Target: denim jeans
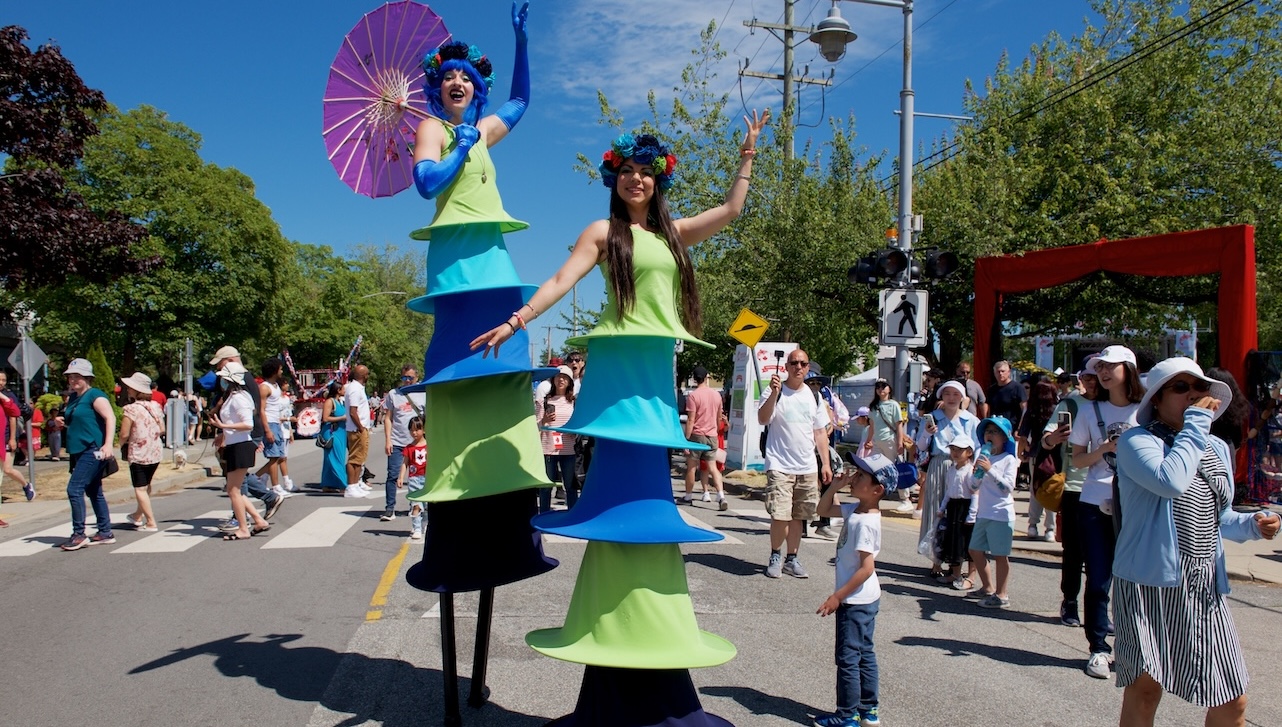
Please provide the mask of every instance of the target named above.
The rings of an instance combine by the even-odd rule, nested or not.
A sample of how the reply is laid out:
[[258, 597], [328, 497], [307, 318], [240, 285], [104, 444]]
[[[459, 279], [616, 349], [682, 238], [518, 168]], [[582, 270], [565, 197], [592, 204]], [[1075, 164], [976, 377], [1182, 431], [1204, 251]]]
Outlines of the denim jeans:
[[103, 461], [94, 458], [94, 450], [87, 450], [80, 454], [71, 455], [71, 474], [66, 490], [71, 507], [73, 535], [85, 535], [86, 522], [85, 497], [89, 498], [95, 515], [98, 532], [104, 535], [110, 535], [112, 531], [110, 516], [103, 488], [102, 475]]
[[836, 638], [835, 659], [837, 667], [836, 704], [836, 714], [843, 717], [856, 717], [878, 706], [878, 689], [879, 675], [873, 640], [876, 616], [879, 610], [879, 600], [870, 604], [858, 605], [841, 604], [836, 613]]
[[251, 472], [247, 472], [243, 480], [241, 490], [242, 494], [262, 500], [265, 504], [270, 506], [279, 496], [268, 490], [268, 481]]
[[[577, 501], [578, 496], [577, 487], [577, 479], [575, 473], [576, 455], [572, 453], [561, 455], [544, 455], [546, 476], [555, 483], [559, 483], [565, 488], [567, 509], [572, 508]], [[540, 513], [551, 511], [551, 488], [540, 488], [538, 496], [538, 509]]]
[[403, 448], [393, 445], [392, 453], [387, 456], [387, 475], [385, 485], [385, 509], [394, 511], [397, 498], [397, 484], [404, 457]]
[[1064, 600], [1076, 604], [1082, 585], [1083, 555], [1083, 535], [1080, 511], [1080, 492], [1065, 491], [1062, 496], [1060, 534], [1063, 552], [1061, 567], [1061, 592]]
[[1101, 512], [1098, 506], [1080, 502], [1078, 509], [1080, 517], [1086, 578], [1082, 618], [1091, 653], [1112, 653], [1111, 647], [1107, 642], [1107, 632], [1109, 625], [1109, 599], [1115, 544], [1112, 517]]

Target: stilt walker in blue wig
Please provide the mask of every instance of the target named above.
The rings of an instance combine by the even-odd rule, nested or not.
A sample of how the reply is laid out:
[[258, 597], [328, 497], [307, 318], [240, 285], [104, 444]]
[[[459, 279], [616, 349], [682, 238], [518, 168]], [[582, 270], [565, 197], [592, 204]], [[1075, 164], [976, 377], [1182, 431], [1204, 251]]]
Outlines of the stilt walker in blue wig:
[[[530, 99], [525, 3], [511, 11], [517, 49], [511, 96], [493, 115], [482, 116], [495, 79], [489, 59], [477, 48], [455, 40], [428, 52], [423, 60], [428, 109], [434, 117], [421, 122], [416, 131], [414, 183], [421, 196], [437, 201], [433, 223], [410, 234], [413, 239], [429, 241], [426, 294], [409, 301], [410, 309], [435, 316], [435, 330], [424, 357], [424, 381], [400, 391], [425, 391], [425, 432], [430, 453], [424, 488], [409, 494], [410, 500], [426, 504], [427, 526], [422, 560], [407, 571], [407, 581], [417, 588], [439, 593], [445, 725], [460, 725], [455, 645], [453, 593], [481, 591], [469, 705], [483, 706], [494, 588], [550, 571], [558, 563], [543, 554], [541, 536], [529, 523], [536, 510], [535, 489], [548, 486], [530, 395], [533, 377], [550, 377], [556, 369], [533, 369], [527, 353], [528, 339], [523, 330], [510, 355], [488, 358], [469, 347], [477, 329], [523, 305], [535, 288], [519, 281], [503, 238], [528, 226], [504, 212], [489, 151], [516, 126]], [[488, 523], [483, 534], [476, 531], [476, 522]], [[467, 416], [481, 410], [486, 416]]]
[[696, 337], [702, 320], [689, 247], [715, 235], [740, 214], [746, 200], [757, 139], [770, 116], [768, 112], [747, 118], [740, 165], [722, 205], [688, 218], [672, 220], [664, 194], [674, 182], [678, 160], [654, 136], [624, 134], [615, 140], [598, 168], [610, 193], [609, 218], [594, 222], [580, 235], [566, 263], [525, 303], [470, 345], [503, 361], [507, 345], [526, 346], [520, 337], [528, 323], [554, 304], [595, 266], [602, 267], [609, 299], [597, 328], [569, 344], [587, 347], [593, 371], [607, 371], [609, 376], [584, 376], [573, 416], [559, 431], [595, 437], [598, 444], [579, 500], [573, 509], [537, 515], [533, 523], [540, 531], [589, 540], [563, 627], [528, 633], [526, 643], [544, 655], [587, 665], [575, 711], [551, 724], [581, 727], [710, 727], [729, 723], [702, 710], [688, 669], [722, 664], [735, 656], [735, 647], [720, 637], [698, 630], [678, 544], [722, 540], [721, 534], [686, 525], [673, 501], [666, 449], [691, 447], [680, 426], [671, 374], [672, 340], [712, 347]]

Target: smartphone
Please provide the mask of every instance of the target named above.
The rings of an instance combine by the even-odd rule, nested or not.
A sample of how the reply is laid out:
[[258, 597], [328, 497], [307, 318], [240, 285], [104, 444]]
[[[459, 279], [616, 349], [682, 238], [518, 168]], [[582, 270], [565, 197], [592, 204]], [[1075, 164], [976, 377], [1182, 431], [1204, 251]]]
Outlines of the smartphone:
[[546, 403], [544, 406], [544, 410], [545, 416], [550, 416], [555, 415], [556, 408], [554, 404]]
[[1070, 411], [1064, 410], [1057, 413], [1057, 426], [1061, 427], [1066, 426], [1071, 426], [1071, 421], [1072, 415]]

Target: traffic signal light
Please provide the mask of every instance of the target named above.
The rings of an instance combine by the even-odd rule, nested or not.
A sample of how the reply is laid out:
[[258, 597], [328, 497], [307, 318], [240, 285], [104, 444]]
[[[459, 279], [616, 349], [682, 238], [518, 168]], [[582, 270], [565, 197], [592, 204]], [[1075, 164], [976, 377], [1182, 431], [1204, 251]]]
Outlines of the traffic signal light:
[[859, 259], [855, 266], [851, 267], [848, 272], [849, 281], [853, 284], [876, 284], [879, 279], [892, 279], [898, 276], [909, 267], [910, 261], [906, 253], [896, 248], [888, 248], [874, 253]]
[[946, 277], [957, 270], [959, 266], [959, 261], [956, 254], [931, 248], [925, 251], [923, 274], [926, 278], [939, 279]]

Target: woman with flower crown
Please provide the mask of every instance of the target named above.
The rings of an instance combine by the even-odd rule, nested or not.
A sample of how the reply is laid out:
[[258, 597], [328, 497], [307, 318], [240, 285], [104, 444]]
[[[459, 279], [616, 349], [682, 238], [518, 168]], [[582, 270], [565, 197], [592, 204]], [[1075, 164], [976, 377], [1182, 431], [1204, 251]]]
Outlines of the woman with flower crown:
[[[432, 224], [439, 227], [441, 214], [449, 204], [449, 191], [466, 167], [481, 177], [481, 185], [487, 185], [500, 212], [488, 149], [499, 143], [522, 117], [530, 97], [527, 30], [528, 1], [519, 7], [513, 2], [512, 21], [516, 39], [515, 63], [509, 100], [493, 114], [482, 117], [495, 77], [490, 61], [476, 46], [454, 41], [428, 53], [423, 62], [428, 110], [436, 118], [423, 121], [416, 130], [414, 179], [416, 188], [425, 199], [438, 199], [438, 217]], [[417, 239], [427, 239], [426, 228], [411, 235]]]
[[677, 158], [653, 136], [624, 134], [615, 139], [599, 166], [604, 185], [611, 190], [609, 218], [593, 222], [580, 235], [567, 261], [525, 304], [502, 323], [473, 340], [472, 346], [496, 350], [512, 335], [557, 302], [594, 267], [600, 264], [608, 286], [608, 305], [593, 336], [625, 331], [636, 334], [635, 326], [689, 331], [697, 335], [703, 323], [689, 247], [710, 238], [739, 216], [746, 200], [757, 139], [769, 119], [769, 109], [760, 115], [754, 110], [752, 117], [743, 118], [748, 127], [740, 148], [741, 164], [721, 205], [690, 217], [673, 220], [664, 194], [674, 183]]

